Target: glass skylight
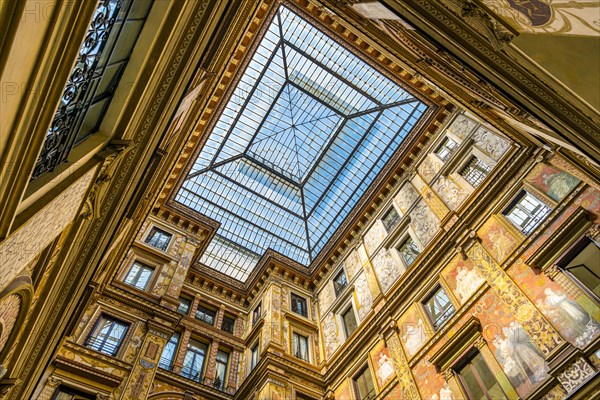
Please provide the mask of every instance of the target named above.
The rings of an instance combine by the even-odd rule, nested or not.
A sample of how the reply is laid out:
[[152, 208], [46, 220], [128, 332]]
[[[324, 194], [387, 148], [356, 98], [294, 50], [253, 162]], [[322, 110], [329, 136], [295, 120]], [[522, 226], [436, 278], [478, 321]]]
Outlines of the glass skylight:
[[221, 223], [220, 227], [200, 262], [244, 282], [268, 247], [306, 266], [317, 256], [428, 107], [287, 7], [280, 6], [199, 155], [176, 197], [177, 201]]

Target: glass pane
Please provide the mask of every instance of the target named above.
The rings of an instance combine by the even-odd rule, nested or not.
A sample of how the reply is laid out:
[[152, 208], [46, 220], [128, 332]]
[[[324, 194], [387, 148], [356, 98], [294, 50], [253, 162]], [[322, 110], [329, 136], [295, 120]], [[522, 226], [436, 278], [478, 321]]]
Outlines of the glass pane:
[[343, 315], [343, 319], [346, 333], [347, 336], [349, 336], [353, 333], [357, 326], [356, 320], [353, 309], [351, 306]]
[[475, 400], [483, 399], [487, 399], [487, 398], [483, 389], [480, 385], [471, 368], [471, 364], [469, 363], [462, 368], [459, 372], [463, 384], [466, 388], [470, 399]]
[[384, 225], [384, 226], [388, 232], [394, 227], [396, 226], [400, 219], [400, 216], [394, 207], [391, 207], [390, 209], [383, 218], [382, 221]]
[[495, 378], [491, 371], [485, 362], [482, 355], [478, 352], [471, 362], [473, 367], [479, 376], [484, 386], [488, 392], [492, 399], [507, 399], [499, 384]]
[[420, 252], [416, 244], [412, 238], [408, 237], [399, 248], [399, 251], [406, 265], [406, 266], [410, 266], [418, 256], [419, 256]]

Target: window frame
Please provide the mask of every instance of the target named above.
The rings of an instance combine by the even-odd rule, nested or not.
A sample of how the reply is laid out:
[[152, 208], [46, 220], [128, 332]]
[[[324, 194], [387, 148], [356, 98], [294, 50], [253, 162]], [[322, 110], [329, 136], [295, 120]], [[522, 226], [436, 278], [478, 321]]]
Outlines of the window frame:
[[[227, 388], [227, 383], [229, 378], [231, 359], [231, 351], [226, 350], [222, 348], [218, 348], [215, 360], [215, 379], [213, 382], [213, 387], [218, 390], [223, 391]], [[219, 353], [227, 354], [227, 361], [225, 364], [223, 379], [220, 388], [216, 385], [218, 377], [218, 365], [223, 363], [218, 359]]]
[[[231, 316], [227, 314], [224, 314], [221, 322], [221, 326], [219, 328], [225, 332], [229, 333], [233, 335], [235, 332], [235, 330], [236, 318]], [[231, 320], [231, 331], [224, 329], [225, 321], [227, 320]]]
[[[126, 340], [129, 330], [131, 326], [131, 323], [107, 313], [101, 312], [94, 323], [85, 340], [84, 341], [83, 346], [94, 351], [113, 357], [118, 357], [122, 347]], [[97, 338], [94, 335], [103, 319], [112, 321], [125, 327], [125, 328], [115, 347], [114, 351], [111, 353], [106, 352], [99, 348], [90, 347], [90, 341]], [[101, 345], [104, 346], [108, 340], [106, 337]], [[112, 332], [113, 328], [111, 328], [109, 332]]]
[[[198, 339], [190, 338], [186, 346], [185, 352], [184, 354], [182, 368], [179, 374], [183, 377], [191, 380], [195, 382], [202, 383], [202, 380], [205, 376], [205, 372], [207, 365], [207, 359], [210, 354], [210, 345]], [[189, 352], [193, 352], [194, 354], [192, 366], [195, 363], [196, 357], [200, 355], [198, 352], [190, 350], [190, 344], [193, 342], [205, 346], [204, 353], [202, 357], [202, 364], [199, 371], [197, 372], [198, 376], [196, 380], [192, 377], [184, 375], [185, 361], [187, 357]], [[191, 372], [195, 371], [192, 368], [190, 371]]]
[[[142, 261], [138, 259], [134, 259], [123, 278], [122, 282], [127, 285], [135, 288], [142, 291], [148, 291], [149, 287], [152, 288], [156, 269], [156, 267]], [[149, 269], [151, 272], [148, 278], [143, 287], [137, 286], [140, 277], [143, 269]], [[136, 264], [140, 266], [139, 272], [135, 274], [138, 279], [133, 283], [126, 282]]]
[[[441, 283], [437, 283], [428, 293], [421, 301], [421, 305], [424, 309], [430, 323], [435, 331], [439, 331], [457, 312], [457, 307], [447, 289], [442, 286]], [[436, 318], [432, 315], [430, 309], [428, 305], [430, 301], [436, 298], [436, 296], [439, 292], [443, 292], [446, 297], [448, 301], [449, 308], [443, 310], [441, 314]], [[448, 314], [449, 310], [453, 311]]]
[[[179, 304], [177, 308], [176, 312], [183, 315], [189, 315], [192, 306], [193, 300], [183, 296], [179, 296], [178, 298]], [[181, 312], [180, 310], [182, 302], [181, 300], [184, 300], [188, 302], [187, 308], [186, 312]]]
[[[392, 203], [382, 215], [381, 219], [380, 219], [385, 229], [388, 234], [392, 232], [393, 231], [395, 227], [397, 227], [402, 219], [402, 213], [397, 209], [396, 208], [393, 201], [392, 202]], [[392, 221], [390, 226], [387, 225], [385, 221], [387, 216], [393, 212], [397, 213], [396, 214], [396, 216]]]
[[[290, 342], [291, 346], [291, 355], [297, 358], [306, 362], [310, 362], [311, 360], [310, 339], [310, 335], [306, 335], [302, 333], [292, 329], [292, 337]], [[298, 340], [301, 338], [306, 340], [306, 359], [298, 355], [297, 348], [295, 348], [295, 340], [296, 336]], [[299, 340], [297, 343], [300, 344]]]
[[[217, 321], [217, 311], [208, 306], [203, 303], [199, 303], [197, 306], [196, 311], [194, 314], [194, 318], [199, 321], [206, 324], [211, 326], [215, 326], [215, 324]], [[197, 314], [201, 313], [206, 316], [210, 316], [210, 313], [214, 313], [212, 315], [212, 322], [208, 322], [205, 318], [199, 318]]]
[[[463, 180], [470, 186], [474, 189], [479, 188], [484, 181], [490, 176], [493, 171], [495, 165], [489, 163], [489, 159], [481, 157], [481, 155], [474, 152], [470, 152], [465, 158], [465, 162], [461, 163], [456, 170], [457, 175]], [[463, 174], [463, 172], [469, 165], [473, 159], [474, 159], [486, 166], [488, 170], [481, 179], [478, 184], [469, 180], [466, 175]]]
[[254, 308], [252, 312], [252, 326], [256, 326], [258, 323], [262, 318], [262, 301], [259, 301], [257, 305]]
[[[159, 358], [158, 367], [164, 370], [172, 371], [174, 364], [179, 348], [181, 344], [181, 332], [174, 332], [169, 339], [163, 348], [163, 349]], [[163, 355], [165, 350], [171, 342], [172, 344], [171, 339], [177, 335], [177, 339], [175, 342], [174, 349], [170, 359], [168, 368], [164, 368], [163, 359], [164, 359]]]
[[[534, 191], [525, 187], [521, 187], [517, 192], [507, 206], [503, 208], [501, 213], [503, 217], [523, 235], [527, 236], [533, 232], [553, 211], [553, 205], [546, 201]], [[538, 211], [530, 212], [530, 210], [524, 211], [524, 207], [519, 207], [520, 202], [529, 196], [536, 200], [542, 208]], [[510, 216], [517, 207], [531, 219], [525, 221], [523, 225], [519, 224]]]
[[[170, 232], [155, 225], [153, 225], [148, 232], [144, 241], [148, 245], [163, 252], [167, 252], [171, 244], [174, 235]], [[166, 242], [163, 247], [156, 245], [151, 242], [152, 238], [152, 234], [155, 232], [162, 236], [166, 236], [167, 238]]]
[[510, 399], [509, 398], [501, 382], [499, 381], [497, 376], [493, 371], [486, 358], [479, 349], [473, 346], [464, 353], [454, 364], [451, 368], [456, 376], [456, 380], [461, 390], [468, 400], [469, 399], [473, 398], [470, 390], [465, 382], [465, 379], [460, 372], [467, 366], [471, 366], [471, 370], [480, 388], [484, 393], [488, 400], [494, 400], [483, 383], [479, 372], [472, 364], [472, 360], [479, 355], [495, 381], [507, 400]]
[[[352, 378], [352, 384], [355, 396], [356, 396], [357, 400], [367, 400], [374, 399], [377, 395], [375, 382], [373, 379], [373, 375], [371, 372], [369, 364], [368, 365], [368, 361], [363, 368], [359, 369], [359, 372], [355, 373]], [[357, 380], [364, 376], [364, 375], [368, 370], [369, 380], [368, 377], [365, 377], [365, 381], [370, 383], [371, 387], [369, 391], [363, 396], [360, 392], [359, 386]]]
[[[308, 304], [308, 300], [306, 297], [302, 296], [290, 291], [290, 307], [291, 311], [297, 314], [306, 318], [309, 318]], [[294, 308], [294, 301], [301, 300], [304, 302], [304, 304], [303, 313]]]
[[[343, 267], [336, 274], [332, 281], [336, 298], [340, 297], [340, 295], [344, 293], [347, 288], [349, 287], [349, 283], [347, 275]], [[344, 283], [342, 284], [339, 283], [338, 280], [342, 275], [344, 278]]]
[[[359, 324], [359, 319], [356, 310], [352, 301], [350, 300], [349, 302], [343, 305], [340, 309], [341, 310], [338, 314], [343, 330], [344, 335], [347, 340], [352, 334], [358, 330]], [[346, 325], [346, 321], [344, 317], [348, 312], [351, 312], [354, 318], [354, 322], [355, 326], [352, 332], [348, 332], [347, 326]]]
[[259, 363], [260, 361], [260, 341], [256, 341], [254, 345], [250, 348], [250, 354], [249, 361], [250, 371], [253, 371]]
[[[460, 141], [456, 141], [454, 138], [447, 135], [444, 135], [440, 142], [435, 146], [435, 150], [433, 152], [441, 161], [445, 163], [449, 161], [455, 153], [456, 153], [460, 146]], [[455, 143], [453, 147], [449, 147], [445, 145], [449, 142]], [[447, 150], [447, 155], [442, 155], [442, 150]]]
[[[394, 248], [398, 256], [405, 268], [405, 270], [409, 269], [415, 262], [415, 261], [422, 253], [422, 247], [418, 241], [408, 232], [407, 232], [398, 243]], [[409, 239], [413, 243], [418, 250], [418, 254], [414, 257], [410, 263], [406, 259], [401, 249]]]

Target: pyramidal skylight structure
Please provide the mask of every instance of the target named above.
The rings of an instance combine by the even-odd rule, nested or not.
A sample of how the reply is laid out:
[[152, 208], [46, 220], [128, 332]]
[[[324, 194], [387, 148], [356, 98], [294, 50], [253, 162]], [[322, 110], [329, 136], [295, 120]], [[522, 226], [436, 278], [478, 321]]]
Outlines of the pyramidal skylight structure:
[[177, 201], [219, 222], [220, 227], [200, 262], [244, 282], [267, 249], [271, 248], [306, 266], [317, 256], [428, 107], [300, 16], [284, 6], [280, 6], [198, 157], [176, 196]]

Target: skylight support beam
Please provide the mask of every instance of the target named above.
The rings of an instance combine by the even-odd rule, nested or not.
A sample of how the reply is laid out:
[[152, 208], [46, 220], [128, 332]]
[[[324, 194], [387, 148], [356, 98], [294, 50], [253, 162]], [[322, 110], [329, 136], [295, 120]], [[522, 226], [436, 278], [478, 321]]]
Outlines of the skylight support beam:
[[333, 70], [319, 61], [314, 59], [308, 54], [304, 51], [288, 41], [284, 41], [284, 46], [288, 46], [292, 48], [296, 51], [301, 54], [306, 58], [318, 65], [318, 66], [349, 86], [366, 97], [371, 101], [379, 105], [383, 105], [381, 102], [359, 88], [353, 83], [349, 81], [338, 73]]
[[[282, 47], [282, 42], [281, 38], [275, 49], [271, 54], [268, 60], [265, 64], [259, 76], [249, 93], [243, 104], [240, 108], [245, 109], [252, 98], [254, 93], [260, 84], [263, 78], [271, 63], [275, 57], [277, 53], [278, 48]], [[235, 128], [237, 123], [242, 115], [241, 111], [235, 118], [224, 139], [221, 143], [210, 164], [212, 165], [215, 161], [230, 136]]]

